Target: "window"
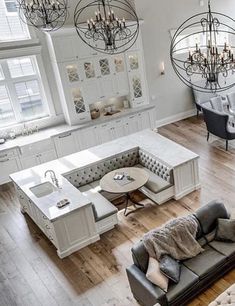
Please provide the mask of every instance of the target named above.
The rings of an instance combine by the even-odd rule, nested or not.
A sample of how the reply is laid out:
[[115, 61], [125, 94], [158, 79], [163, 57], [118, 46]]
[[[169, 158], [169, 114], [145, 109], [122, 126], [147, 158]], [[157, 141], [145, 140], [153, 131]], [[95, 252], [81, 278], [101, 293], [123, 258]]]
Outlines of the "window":
[[18, 40], [25, 40], [30, 39], [30, 37], [28, 29], [26, 24], [22, 22], [18, 14], [18, 8], [17, 10], [16, 0], [0, 0], [0, 43], [2, 42], [6, 42]]
[[7, 12], [8, 13], [13, 13], [17, 14], [18, 10], [17, 9], [16, 2], [13, 0], [5, 0], [5, 4]]
[[40, 118], [45, 117], [49, 115], [48, 105], [45, 103], [44, 92], [35, 56], [30, 56], [18, 58], [8, 59], [0, 61], [0, 126], [4, 126], [19, 122], [23, 122]]

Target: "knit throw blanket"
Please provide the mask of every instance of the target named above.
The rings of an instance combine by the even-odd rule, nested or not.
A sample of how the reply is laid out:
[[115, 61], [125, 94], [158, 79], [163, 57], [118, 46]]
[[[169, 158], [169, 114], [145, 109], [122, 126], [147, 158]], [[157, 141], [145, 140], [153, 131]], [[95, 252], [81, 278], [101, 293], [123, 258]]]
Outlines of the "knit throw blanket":
[[177, 218], [170, 221], [161, 227], [155, 229], [145, 234], [143, 238], [143, 242], [146, 249], [149, 254], [149, 256], [155, 258], [159, 261], [162, 255], [168, 255], [177, 260], [182, 260], [194, 257], [203, 251], [204, 251], [199, 244], [196, 239], [196, 235], [198, 227], [198, 222], [193, 215], [189, 215], [189, 216]]

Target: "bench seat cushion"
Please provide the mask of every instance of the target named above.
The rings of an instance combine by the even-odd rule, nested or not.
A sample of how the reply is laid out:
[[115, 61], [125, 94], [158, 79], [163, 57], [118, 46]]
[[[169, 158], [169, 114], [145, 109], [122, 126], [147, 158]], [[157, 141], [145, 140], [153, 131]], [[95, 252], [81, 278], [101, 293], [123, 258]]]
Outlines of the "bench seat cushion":
[[172, 186], [171, 183], [168, 182], [152, 172], [150, 170], [139, 164], [135, 166], [141, 168], [143, 168], [149, 175], [149, 179], [145, 186], [147, 188], [154, 193], [158, 193]]
[[93, 211], [94, 213], [95, 221], [98, 222], [118, 212], [118, 209], [104, 197], [98, 192], [94, 189], [93, 189], [91, 185], [86, 185], [84, 186], [79, 188], [79, 189], [83, 194], [85, 196], [92, 202]]
[[112, 201], [121, 197], [125, 195], [123, 194], [116, 194], [103, 191], [100, 186], [100, 180], [97, 180], [93, 182], [88, 185], [91, 185], [93, 189], [94, 189], [98, 192], [104, 197], [110, 201], [112, 202]]
[[208, 274], [213, 273], [213, 270], [215, 270], [224, 264], [226, 260], [226, 256], [223, 255], [212, 248], [208, 245], [207, 245], [203, 247], [205, 251], [195, 257], [192, 258], [184, 261], [183, 264], [184, 265], [189, 269], [199, 276], [200, 279], [206, 278]]

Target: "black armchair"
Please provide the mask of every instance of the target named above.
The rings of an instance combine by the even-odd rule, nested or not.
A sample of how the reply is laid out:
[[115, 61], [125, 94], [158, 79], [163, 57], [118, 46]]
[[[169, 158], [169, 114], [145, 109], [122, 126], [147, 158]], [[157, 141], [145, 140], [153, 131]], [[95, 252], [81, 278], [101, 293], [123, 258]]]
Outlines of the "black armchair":
[[231, 129], [228, 124], [229, 119], [229, 115], [215, 110], [202, 107], [203, 114], [204, 116], [204, 120], [206, 124], [208, 133], [207, 136], [207, 142], [209, 139], [210, 133], [216, 136], [226, 140], [226, 152], [228, 149], [228, 141], [231, 140], [235, 139], [235, 129], [231, 127]]

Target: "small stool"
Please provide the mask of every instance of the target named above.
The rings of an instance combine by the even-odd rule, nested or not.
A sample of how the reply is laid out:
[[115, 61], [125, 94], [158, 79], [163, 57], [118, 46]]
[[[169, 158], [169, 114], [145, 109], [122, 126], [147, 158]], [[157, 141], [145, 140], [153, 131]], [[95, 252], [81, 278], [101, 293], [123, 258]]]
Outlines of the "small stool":
[[227, 305], [235, 306], [235, 284], [234, 284], [226, 290], [220, 295], [212, 302], [207, 306], [210, 306]]

